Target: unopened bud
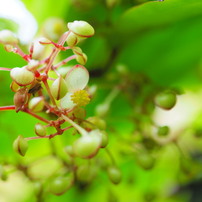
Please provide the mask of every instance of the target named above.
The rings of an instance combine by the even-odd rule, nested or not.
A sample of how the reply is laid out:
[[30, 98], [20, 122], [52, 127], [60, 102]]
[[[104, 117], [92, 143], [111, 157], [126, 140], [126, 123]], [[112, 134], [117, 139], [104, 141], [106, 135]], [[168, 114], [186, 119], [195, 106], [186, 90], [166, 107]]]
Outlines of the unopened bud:
[[39, 123], [38, 122], [35, 126], [35, 131], [36, 135], [41, 137], [46, 136], [46, 127], [43, 125]]
[[30, 84], [34, 81], [35, 77], [34, 73], [26, 69], [26, 67], [19, 68], [17, 67], [15, 68], [13, 68], [10, 73], [11, 78], [20, 86], [25, 86]]
[[0, 31], [0, 43], [2, 43], [6, 45], [16, 45], [18, 42], [18, 40], [15, 34], [9, 30], [4, 30]]
[[36, 97], [32, 98], [29, 102], [29, 106], [28, 104], [29, 109], [33, 111], [34, 112], [39, 112], [43, 110], [44, 106], [44, 101], [43, 97]]
[[23, 106], [27, 103], [28, 99], [28, 92], [27, 88], [22, 88], [20, 89], [15, 93], [14, 98], [14, 103], [16, 111], [17, 112], [21, 110]]
[[66, 153], [72, 157], [74, 157], [74, 153], [72, 145], [69, 145], [65, 147], [64, 150]]
[[73, 33], [71, 32], [68, 36], [66, 40], [66, 43], [69, 45], [67, 46], [74, 47], [79, 41], [79, 40], [77, 36]]
[[122, 176], [122, 175], [119, 169], [115, 166], [110, 166], [107, 170], [108, 175], [110, 180], [111, 180], [111, 182], [115, 184], [119, 184], [121, 182]]
[[16, 82], [12, 81], [11, 85], [10, 83], [10, 88], [13, 92], [17, 92], [20, 88], [20, 87]]
[[82, 55], [77, 55], [76, 60], [79, 64], [84, 65], [85, 65], [87, 61], [87, 57], [86, 54], [83, 53]]
[[105, 131], [101, 131], [101, 148], [105, 148], [108, 144], [108, 135]]
[[94, 28], [88, 23], [84, 21], [75, 21], [73, 22], [67, 24], [69, 25], [67, 25], [69, 30], [72, 31], [72, 32], [80, 37], [84, 37], [84, 38], [93, 36], [94, 34]]
[[24, 156], [26, 153], [28, 148], [28, 144], [27, 140], [25, 140], [20, 134], [14, 142], [13, 145], [14, 150], [19, 154], [22, 156]]
[[68, 90], [67, 89], [67, 85], [64, 79], [61, 76], [55, 80], [52, 85], [50, 89], [53, 96], [56, 100], [59, 100], [65, 96]]

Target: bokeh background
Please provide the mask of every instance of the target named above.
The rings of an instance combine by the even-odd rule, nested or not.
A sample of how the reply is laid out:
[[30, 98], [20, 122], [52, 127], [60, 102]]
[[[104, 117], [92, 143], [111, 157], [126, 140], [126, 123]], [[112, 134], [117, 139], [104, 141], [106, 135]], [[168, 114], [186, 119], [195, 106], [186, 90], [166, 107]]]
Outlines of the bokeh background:
[[[87, 108], [87, 117], [99, 114], [97, 109], [117, 87], [121, 86], [120, 91], [116, 92], [103, 116], [107, 124], [107, 130], [109, 137], [109, 143], [108, 147], [122, 173], [122, 180], [119, 185], [115, 185], [110, 182], [104, 169], [100, 165], [95, 177], [83, 187], [79, 184], [75, 185], [63, 195], [55, 196], [47, 191], [40, 201], [35, 195], [39, 183], [46, 184], [46, 180], [55, 172], [63, 166], [59, 160], [53, 155], [53, 146], [58, 156], [64, 156], [63, 147], [69, 143], [69, 136], [57, 137], [52, 140], [40, 140], [30, 141], [29, 149], [25, 157], [21, 157], [13, 151], [12, 145], [15, 138], [20, 134], [26, 137], [35, 136], [34, 131], [35, 119], [21, 112], [17, 113], [13, 111], [0, 112], [0, 162], [8, 174], [8, 180], [0, 180], [0, 202], [21, 202], [42, 201], [53, 202], [57, 201], [86, 202], [196, 202], [202, 201], [201, 189], [202, 185], [202, 105], [201, 101], [202, 97], [202, 2], [198, 0], [172, 0], [158, 1], [136, 0], [36, 0], [0, 0], [0, 30], [9, 29], [16, 33], [20, 39], [22, 48], [26, 51], [32, 40], [37, 37], [45, 36], [56, 42], [58, 36], [54, 34], [54, 30], [63, 31], [60, 25], [64, 25], [64, 31], [67, 30], [66, 23], [76, 20], [85, 20], [95, 27], [96, 35], [81, 44], [82, 50], [88, 55], [88, 61], [86, 65], [90, 73], [90, 86], [97, 86], [96, 95]], [[172, 110], [166, 111], [155, 106], [153, 100], [156, 93], [166, 89], [174, 89], [177, 94], [177, 104]], [[13, 104], [13, 93], [9, 88], [11, 81], [8, 71], [0, 71], [0, 102], [1, 106]], [[3, 45], [0, 45], [0, 67], [21, 67], [26, 64], [19, 56], [5, 51]], [[165, 137], [156, 137], [155, 125], [161, 126], [168, 125], [171, 132]], [[94, 164], [102, 165], [111, 160], [105, 151], [100, 151], [96, 160], [93, 160]], [[61, 54], [60, 58], [65, 58], [65, 54]], [[22, 171], [26, 169], [27, 175]]]

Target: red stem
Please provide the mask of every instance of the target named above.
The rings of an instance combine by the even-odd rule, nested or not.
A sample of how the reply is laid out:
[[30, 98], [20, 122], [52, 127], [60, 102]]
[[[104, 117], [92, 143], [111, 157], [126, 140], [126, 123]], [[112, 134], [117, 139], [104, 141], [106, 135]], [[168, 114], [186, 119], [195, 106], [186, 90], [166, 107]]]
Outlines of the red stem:
[[15, 110], [15, 106], [13, 105], [11, 106], [4, 106], [0, 107], [0, 111], [13, 110]]
[[26, 109], [23, 111], [38, 119], [48, 124], [50, 124], [50, 121], [34, 113], [28, 109]]
[[74, 59], [76, 59], [77, 55], [73, 55], [69, 57], [57, 64], [52, 68], [56, 69], [61, 66]]

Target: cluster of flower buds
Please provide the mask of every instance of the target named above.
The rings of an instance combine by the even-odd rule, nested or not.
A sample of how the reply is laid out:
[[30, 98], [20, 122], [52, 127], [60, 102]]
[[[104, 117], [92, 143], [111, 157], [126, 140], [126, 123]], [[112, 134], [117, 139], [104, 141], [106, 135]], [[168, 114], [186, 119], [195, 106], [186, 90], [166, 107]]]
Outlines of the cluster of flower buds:
[[[20, 55], [28, 64], [22, 67], [16, 67], [12, 69], [6, 68], [0, 68], [0, 70], [10, 71], [10, 76], [12, 80], [10, 87], [14, 93], [14, 105], [10, 106], [0, 107], [0, 110], [9, 110], [13, 109], [17, 112], [24, 112], [41, 121], [35, 125], [35, 137], [27, 137], [25, 138], [21, 135], [18, 136], [13, 145], [15, 151], [22, 156], [26, 154], [28, 147], [28, 141], [34, 139], [47, 138], [49, 139], [68, 131], [72, 127], [76, 129], [80, 136], [73, 143], [66, 146], [65, 151], [72, 159], [77, 157], [85, 159], [93, 158], [101, 148], [105, 148], [108, 143], [108, 136], [106, 132], [106, 124], [104, 120], [98, 117], [90, 117], [85, 120], [86, 113], [84, 108], [90, 101], [92, 96], [87, 87], [89, 79], [89, 72], [84, 66], [87, 61], [87, 56], [77, 45], [79, 42], [94, 35], [94, 29], [90, 24], [84, 21], [75, 21], [67, 24], [69, 30], [62, 35], [57, 43], [45, 38], [41, 38], [38, 45], [46, 47], [52, 47], [52, 50], [48, 56], [44, 53], [44, 58], [40, 59], [36, 57], [38, 49], [35, 47], [35, 43], [30, 47], [29, 54], [25, 54], [18, 45], [19, 41], [13, 33], [7, 30], [0, 31], [0, 42], [4, 45], [6, 50]], [[63, 184], [69, 184], [65, 187], [69, 187], [74, 181], [68, 182], [59, 178], [54, 180], [50, 189], [55, 194], [59, 195], [65, 191]], [[118, 184], [121, 179], [121, 174], [116, 166], [109, 167], [108, 171], [109, 177], [113, 183]], [[72, 50], [73, 54], [59, 62], [55, 63], [57, 55], [62, 51], [68, 50]], [[44, 118], [42, 114], [54, 114], [56, 118], [53, 120]], [[54, 134], [48, 134], [47, 127], [54, 127], [56, 131]], [[72, 60], [76, 60], [77, 64], [68, 67], [67, 63]], [[83, 169], [79, 169], [78, 173], [82, 173]], [[64, 127], [65, 124], [69, 123], [69, 127]], [[43, 48], [41, 54], [43, 56]]]

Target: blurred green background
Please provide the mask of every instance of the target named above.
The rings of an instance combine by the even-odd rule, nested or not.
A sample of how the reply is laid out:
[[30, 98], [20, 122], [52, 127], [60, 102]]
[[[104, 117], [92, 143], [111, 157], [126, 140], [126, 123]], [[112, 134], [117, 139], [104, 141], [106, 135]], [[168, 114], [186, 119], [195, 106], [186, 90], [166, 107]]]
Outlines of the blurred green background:
[[[65, 166], [53, 155], [52, 144], [58, 156], [64, 156], [63, 147], [71, 142], [69, 136], [56, 137], [52, 140], [40, 140], [30, 141], [29, 150], [25, 157], [20, 157], [14, 153], [12, 146], [14, 139], [20, 134], [26, 137], [34, 136], [35, 119], [22, 112], [16, 113], [12, 111], [0, 112], [0, 162], [10, 174], [7, 181], [0, 181], [0, 202], [57, 201], [88, 202], [201, 202], [202, 174], [202, 118], [201, 90], [202, 68], [202, 0], [167, 0], [163, 1], [131, 0], [35, 0], [23, 0], [14, 2], [22, 3], [25, 7], [15, 9], [13, 1], [7, 6], [8, 16], [0, 14], [0, 30], [9, 29], [22, 36], [23, 30], [34, 28], [32, 35], [51, 37], [51, 19], [60, 17], [65, 23], [77, 20], [84, 20], [90, 23], [95, 29], [96, 35], [81, 44], [82, 49], [88, 56], [86, 67], [90, 73], [90, 86], [97, 85], [96, 95], [87, 108], [87, 117], [95, 115], [98, 104], [103, 103], [106, 98], [115, 87], [122, 86], [120, 92], [112, 101], [109, 112], [103, 117], [107, 124], [109, 139], [108, 148], [114, 157], [123, 175], [122, 182], [118, 185], [113, 185], [108, 178], [104, 169], [100, 166], [97, 170], [97, 176], [93, 178], [92, 182], [84, 186], [78, 184], [74, 186], [63, 195], [55, 196], [46, 191], [41, 200], [34, 195], [38, 182], [46, 185], [46, 179], [59, 169]], [[184, 93], [179, 93], [177, 105], [171, 112], [161, 110], [153, 105], [154, 95], [162, 89], [176, 89]], [[177, 134], [177, 140], [161, 144], [151, 135], [141, 138], [141, 131], [150, 134], [154, 133], [151, 120], [158, 125], [168, 125], [171, 129], [171, 136]], [[8, 72], [1, 71], [0, 76], [1, 83], [0, 88], [0, 106], [13, 104], [13, 93], [9, 88], [11, 80]], [[26, 63], [17, 55], [5, 51], [3, 45], [0, 45], [0, 67], [21, 67]], [[15, 17], [10, 17], [12, 12], [17, 15], [25, 10], [38, 22], [32, 25], [29, 21], [25, 27], [19, 23], [22, 19]], [[97, 159], [91, 161], [96, 165], [101, 165], [111, 160], [104, 150], [99, 152]], [[21, 43], [25, 51], [30, 41], [29, 37]], [[138, 160], [146, 150], [145, 160]], [[19, 171], [13, 170], [13, 165], [20, 166]], [[27, 176], [21, 171], [26, 167]], [[140, 145], [140, 153], [134, 149]], [[3, 7], [4, 1], [0, 1], [0, 7]], [[29, 178], [29, 172], [33, 178]], [[61, 58], [66, 56], [62, 53]], [[167, 140], [170, 136], [162, 140]], [[147, 167], [147, 163], [152, 165]]]

